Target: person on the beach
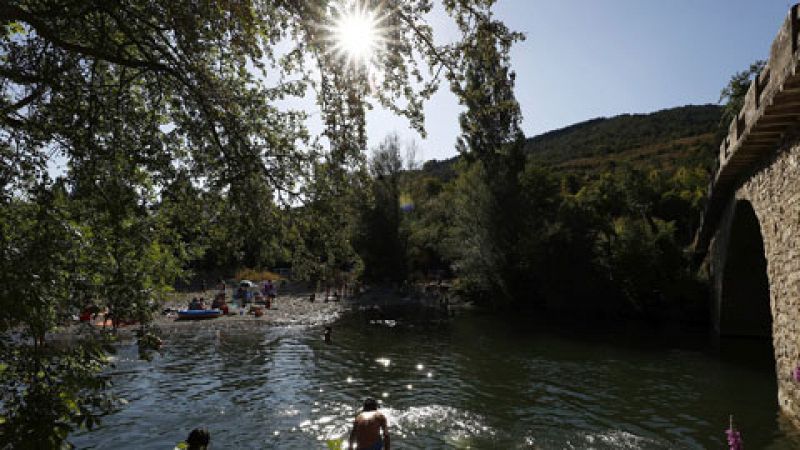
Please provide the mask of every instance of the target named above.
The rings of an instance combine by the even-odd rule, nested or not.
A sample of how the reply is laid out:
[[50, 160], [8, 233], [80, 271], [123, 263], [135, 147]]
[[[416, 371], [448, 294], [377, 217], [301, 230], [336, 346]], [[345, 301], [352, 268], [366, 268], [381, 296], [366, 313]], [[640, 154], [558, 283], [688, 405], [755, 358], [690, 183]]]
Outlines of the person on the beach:
[[348, 449], [352, 449], [355, 441], [358, 450], [390, 450], [390, 439], [387, 420], [383, 413], [378, 411], [377, 401], [372, 398], [367, 398], [364, 403], [363, 411], [357, 416], [353, 424], [353, 428], [350, 434], [348, 442]]
[[222, 313], [227, 315], [228, 311], [228, 308], [226, 303], [224, 294], [218, 293], [215, 297], [211, 304], [211, 309], [221, 309]]
[[210, 433], [206, 429], [194, 428], [190, 433], [185, 442], [188, 446], [188, 450], [203, 450], [207, 449], [210, 442]]
[[326, 344], [330, 344], [332, 341], [331, 339], [332, 327], [328, 326], [325, 327], [324, 336], [324, 341]]
[[272, 290], [272, 281], [268, 280], [264, 282], [264, 287], [262, 290], [265, 296], [269, 296], [269, 294]]

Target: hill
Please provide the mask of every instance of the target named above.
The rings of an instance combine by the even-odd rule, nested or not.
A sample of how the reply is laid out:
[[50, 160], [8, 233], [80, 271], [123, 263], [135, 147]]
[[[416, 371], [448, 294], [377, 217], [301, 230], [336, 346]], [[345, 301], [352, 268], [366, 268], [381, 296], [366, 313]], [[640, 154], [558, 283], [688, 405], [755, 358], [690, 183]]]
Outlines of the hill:
[[635, 167], [650, 167], [671, 168], [675, 162], [708, 164], [713, 159], [716, 140], [716, 134], [723, 109], [716, 105], [691, 105], [663, 110], [648, 114], [626, 114], [609, 118], [599, 118], [576, 124], [527, 139], [525, 149], [531, 159], [564, 171], [591, 172], [616, 164], [629, 163]]
[[[582, 173], [593, 173], [613, 165], [628, 164], [640, 168], [658, 168], [671, 169], [676, 163], [709, 165], [715, 156], [718, 130], [723, 108], [716, 105], [688, 105], [645, 114], [625, 114], [609, 118], [596, 118], [526, 139], [525, 150], [531, 160], [554, 168], [559, 172]], [[456, 158], [440, 161], [428, 161], [423, 166], [423, 171], [447, 179], [453, 175]]]

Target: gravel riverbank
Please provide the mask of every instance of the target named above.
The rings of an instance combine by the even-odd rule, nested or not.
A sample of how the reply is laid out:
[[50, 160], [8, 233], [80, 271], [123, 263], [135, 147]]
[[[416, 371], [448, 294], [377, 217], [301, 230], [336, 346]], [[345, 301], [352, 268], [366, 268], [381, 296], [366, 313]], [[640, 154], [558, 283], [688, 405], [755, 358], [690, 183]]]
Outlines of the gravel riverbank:
[[[321, 325], [335, 321], [348, 306], [349, 300], [325, 302], [323, 298], [324, 294], [317, 293], [315, 302], [309, 301], [311, 290], [291, 289], [284, 293], [279, 293], [269, 309], [262, 308], [264, 314], [257, 318], [252, 311], [253, 306], [249, 304], [242, 307], [237, 301], [229, 302], [229, 315], [214, 319], [198, 321], [177, 321], [177, 313], [171, 312], [157, 316], [154, 322], [158, 327], [173, 326], [195, 326], [198, 322], [212, 326], [222, 325], [229, 326], [234, 323], [257, 323], [275, 325]], [[167, 302], [164, 306], [164, 310], [174, 310], [185, 309], [189, 301], [193, 296], [206, 298], [206, 305], [210, 304], [210, 299], [214, 293], [209, 291], [205, 293], [184, 293], [176, 295], [174, 299]]]

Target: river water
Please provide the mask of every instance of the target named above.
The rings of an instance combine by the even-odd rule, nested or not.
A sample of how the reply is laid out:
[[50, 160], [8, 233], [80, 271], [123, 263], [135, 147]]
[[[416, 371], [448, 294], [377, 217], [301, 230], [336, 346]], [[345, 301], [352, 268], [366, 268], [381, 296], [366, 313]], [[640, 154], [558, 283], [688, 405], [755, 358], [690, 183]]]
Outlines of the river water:
[[444, 323], [411, 320], [371, 321], [363, 314], [351, 313], [333, 324], [333, 344], [324, 344], [320, 325], [302, 326], [225, 325], [224, 321], [188, 324], [164, 330], [166, 344], [163, 354], [150, 362], [138, 360], [135, 344], [120, 344], [113, 373], [114, 391], [128, 401], [128, 405], [104, 419], [101, 428], [71, 436], [78, 448], [169, 449], [185, 437], [193, 427], [208, 427], [214, 449], [276, 448], [299, 449], [326, 448], [326, 440], [345, 436], [364, 397], [376, 396], [389, 419], [395, 449], [477, 448], [596, 449], [629, 449], [724, 448], [728, 415], [734, 413], [748, 449], [800, 449], [800, 438], [778, 411], [770, 343], [746, 340], [715, 341], [704, 334], [673, 337], [643, 332], [564, 332], [531, 325], [530, 321], [465, 314]]

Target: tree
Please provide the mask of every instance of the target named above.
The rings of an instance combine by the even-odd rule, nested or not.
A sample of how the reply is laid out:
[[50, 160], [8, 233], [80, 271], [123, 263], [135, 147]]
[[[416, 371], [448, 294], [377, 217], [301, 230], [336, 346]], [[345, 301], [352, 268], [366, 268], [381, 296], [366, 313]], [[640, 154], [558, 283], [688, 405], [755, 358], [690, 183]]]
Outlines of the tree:
[[402, 230], [401, 192], [404, 160], [401, 154], [401, 147], [398, 134], [389, 134], [374, 151], [369, 163], [371, 195], [361, 208], [361, 231], [355, 237], [356, 243], [365, 265], [365, 275], [374, 280], [402, 281], [408, 276], [407, 239]]
[[509, 52], [513, 43], [523, 38], [521, 34], [510, 31], [506, 26], [492, 17], [491, 8], [493, 1], [482, 3], [481, 8], [461, 8], [449, 1], [455, 12], [456, 21], [465, 36], [458, 63], [461, 77], [451, 78], [451, 87], [466, 110], [460, 117], [462, 133], [457, 142], [457, 147], [466, 164], [458, 184], [464, 189], [465, 201], [457, 211], [461, 237], [456, 238], [472, 245], [457, 247], [462, 250], [455, 262], [474, 294], [479, 297], [493, 298], [499, 303], [508, 303], [522, 294], [525, 275], [522, 271], [521, 256], [517, 243], [522, 233], [520, 175], [524, 169], [524, 157], [522, 151], [524, 136], [520, 128], [521, 112], [513, 93], [515, 74], [511, 71]]
[[721, 90], [720, 94], [719, 103], [723, 104], [723, 112], [720, 125], [726, 133], [728, 126], [742, 108], [744, 104], [744, 99], [754, 77], [759, 75], [766, 65], [766, 61], [762, 60], [758, 60], [750, 65], [748, 69], [735, 73], [730, 79], [727, 85]]
[[72, 428], [78, 426], [92, 426], [113, 407], [106, 389], [108, 381], [100, 376], [108, 349], [103, 338], [92, 333], [77, 335], [73, 345], [67, 347], [47, 345], [46, 337], [56, 324], [73, 314], [92, 293], [84, 268], [92, 264], [90, 248], [92, 237], [87, 233], [88, 228], [76, 222], [63, 186], [58, 185], [51, 189], [42, 186], [32, 191], [30, 198], [5, 201], [0, 209], [0, 328], [0, 437], [0, 446], [14, 448], [59, 448]]

